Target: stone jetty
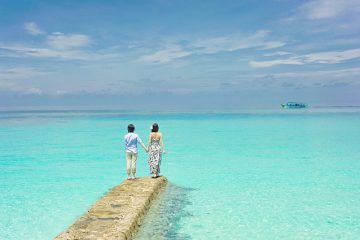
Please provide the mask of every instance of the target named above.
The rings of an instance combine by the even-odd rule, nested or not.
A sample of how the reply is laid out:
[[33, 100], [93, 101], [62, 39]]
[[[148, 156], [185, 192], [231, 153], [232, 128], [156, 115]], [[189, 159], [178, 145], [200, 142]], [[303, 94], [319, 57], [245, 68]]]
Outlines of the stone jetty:
[[152, 202], [165, 187], [168, 180], [164, 177], [153, 178], [149, 177], [144, 177], [133, 180], [127, 180], [112, 189], [104, 196], [95, 203], [90, 209], [65, 231], [54, 238], [57, 240], [93, 239], [120, 240], [126, 240], [133, 239], [144, 216], [150, 207]]

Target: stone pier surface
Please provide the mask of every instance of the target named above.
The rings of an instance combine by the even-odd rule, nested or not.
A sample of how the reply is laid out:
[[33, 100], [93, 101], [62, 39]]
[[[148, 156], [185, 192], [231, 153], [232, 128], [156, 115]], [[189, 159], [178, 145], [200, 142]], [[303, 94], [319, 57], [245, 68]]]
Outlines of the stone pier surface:
[[159, 192], [163, 190], [167, 183], [167, 179], [164, 177], [153, 178], [149, 177], [145, 177], [132, 180], [127, 180], [115, 187], [109, 192], [95, 203], [90, 209], [65, 231], [56, 237], [55, 238], [56, 240], [95, 239], [100, 239], [113, 240], [111, 239], [127, 240], [132, 239], [135, 235], [140, 225], [143, 218], [150, 206], [153, 200], [155, 199]]

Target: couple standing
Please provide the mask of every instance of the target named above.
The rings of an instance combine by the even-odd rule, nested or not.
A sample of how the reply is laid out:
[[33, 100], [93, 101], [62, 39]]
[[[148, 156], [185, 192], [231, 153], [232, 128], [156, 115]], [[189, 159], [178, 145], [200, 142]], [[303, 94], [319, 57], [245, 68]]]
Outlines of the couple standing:
[[[139, 143], [143, 148], [149, 154], [148, 161], [150, 169], [150, 174], [151, 172], [153, 178], [158, 177], [160, 172], [160, 166], [162, 158], [162, 153], [166, 154], [165, 153], [165, 149], [162, 134], [158, 131], [159, 127], [157, 123], [154, 123], [151, 127], [151, 132], [149, 136], [148, 147], [145, 146], [142, 141], [138, 134], [134, 133], [136, 127], [132, 124], [128, 124], [128, 133], [124, 137], [126, 152], [127, 167], [127, 171], [128, 179], [135, 179], [136, 171], [137, 149], [137, 143]], [[132, 176], [129, 174], [132, 173]]]

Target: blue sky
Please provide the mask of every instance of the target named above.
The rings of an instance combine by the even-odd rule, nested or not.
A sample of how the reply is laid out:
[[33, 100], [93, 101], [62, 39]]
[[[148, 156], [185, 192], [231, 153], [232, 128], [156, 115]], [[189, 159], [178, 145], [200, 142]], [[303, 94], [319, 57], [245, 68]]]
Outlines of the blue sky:
[[360, 0], [312, 0], [306, 1], [284, 0], [262, 1], [187, 1], [183, 0], [131, 1], [40, 1], [30, 0], [16, 1], [0, 0], [0, 108], [35, 106], [66, 106], [113, 107], [135, 109], [148, 108], [149, 105], [157, 109], [233, 109], [247, 107], [271, 107], [287, 101], [304, 101], [312, 105], [360, 105]]

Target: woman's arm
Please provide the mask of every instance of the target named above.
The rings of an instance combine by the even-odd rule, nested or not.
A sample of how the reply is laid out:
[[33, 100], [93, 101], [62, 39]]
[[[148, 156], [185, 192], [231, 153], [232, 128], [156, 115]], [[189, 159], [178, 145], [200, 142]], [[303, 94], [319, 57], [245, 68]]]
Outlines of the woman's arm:
[[166, 150], [165, 152], [165, 147], [163, 139], [163, 135], [161, 133], [160, 140], [161, 144], [163, 153], [165, 154]]
[[148, 146], [150, 146], [152, 134], [150, 132], [148, 142]]

